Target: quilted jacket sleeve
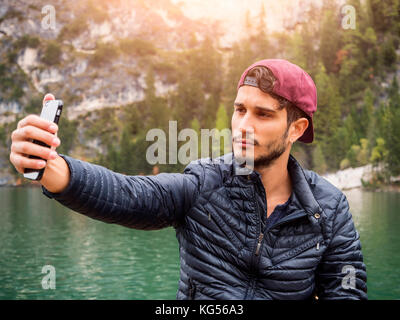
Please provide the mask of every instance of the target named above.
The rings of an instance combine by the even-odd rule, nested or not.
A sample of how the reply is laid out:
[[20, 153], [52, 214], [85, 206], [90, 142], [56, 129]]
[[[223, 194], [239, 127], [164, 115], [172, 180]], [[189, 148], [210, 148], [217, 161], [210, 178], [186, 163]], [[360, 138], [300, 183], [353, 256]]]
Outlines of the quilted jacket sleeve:
[[349, 204], [344, 193], [339, 202], [332, 226], [332, 237], [327, 249], [317, 269], [316, 280], [316, 290], [317, 294], [320, 299], [348, 299], [350, 300], [367, 299], [367, 288], [366, 283], [367, 279], [366, 270], [361, 250], [361, 244], [359, 239], [359, 235], [355, 228], [349, 208]]
[[183, 173], [163, 173], [152, 176], [129, 176], [114, 172], [102, 166], [93, 164], [60, 154], [66, 161], [70, 169], [70, 181], [66, 189], [59, 193], [51, 193], [42, 186], [43, 193], [50, 198], [53, 198], [66, 207], [92, 218], [105, 222], [119, 224], [131, 228], [147, 230], [158, 229], [170, 226], [176, 226], [184, 215], [191, 207], [199, 191], [200, 179], [203, 172], [201, 166], [193, 163], [189, 164]]

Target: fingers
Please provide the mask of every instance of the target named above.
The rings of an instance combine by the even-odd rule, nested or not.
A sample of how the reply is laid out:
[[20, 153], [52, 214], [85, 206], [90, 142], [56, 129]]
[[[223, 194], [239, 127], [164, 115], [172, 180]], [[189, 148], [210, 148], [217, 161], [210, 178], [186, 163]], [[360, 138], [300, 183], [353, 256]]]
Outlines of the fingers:
[[31, 114], [22, 119], [18, 122], [17, 129], [19, 129], [29, 125], [32, 126], [37, 127], [50, 132], [54, 134], [58, 129], [58, 125], [45, 119], [33, 114]]
[[[11, 146], [10, 159], [11, 162], [19, 173], [24, 173], [25, 168], [38, 169], [44, 168], [46, 164], [46, 161], [39, 159], [31, 158], [28, 156], [35, 156], [47, 160], [55, 159], [58, 155], [54, 149], [60, 145], [60, 140], [56, 134], [58, 130], [58, 125], [54, 123], [44, 119], [37, 115], [32, 114], [25, 117], [18, 122], [17, 129], [13, 131], [11, 136], [12, 142]], [[55, 100], [54, 94], [46, 94], [43, 100], [43, 103], [50, 100]], [[49, 148], [32, 142], [36, 140], [51, 147]]]
[[49, 93], [45, 95], [43, 101], [44, 104], [46, 101], [52, 100], [55, 100], [55, 96], [53, 94]]
[[15, 153], [11, 153], [10, 156], [10, 161], [11, 161], [18, 172], [23, 174], [25, 169], [25, 168], [36, 169], [41, 169], [46, 166], [46, 162], [42, 160], [38, 159], [31, 159], [22, 155], [22, 154]]
[[53, 137], [54, 141], [53, 139], [53, 143], [58, 143], [57, 145], [53, 144], [54, 145], [51, 145], [50, 149], [53, 150], [57, 149], [55, 148], [58, 147], [61, 142], [58, 138], [57, 136], [57, 132], [53, 135], [59, 140], [54, 139]]
[[12, 152], [18, 154], [23, 154], [36, 156], [42, 158], [42, 159], [51, 160], [55, 159], [57, 157], [57, 153], [49, 148], [41, 146], [29, 141], [19, 141], [17, 142], [12, 144], [11, 149]]
[[26, 141], [30, 139], [34, 139], [45, 143], [50, 146], [54, 146], [56, 147], [60, 145], [60, 139], [56, 136], [53, 134], [49, 132], [33, 126], [32, 125], [28, 125], [23, 127], [12, 132], [11, 138], [13, 143], [20, 141]]

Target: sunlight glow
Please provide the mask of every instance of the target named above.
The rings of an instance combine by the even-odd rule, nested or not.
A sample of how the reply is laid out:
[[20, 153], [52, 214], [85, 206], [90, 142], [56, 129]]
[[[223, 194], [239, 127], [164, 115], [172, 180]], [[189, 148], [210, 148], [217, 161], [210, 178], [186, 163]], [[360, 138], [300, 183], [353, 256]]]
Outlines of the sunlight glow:
[[264, 4], [266, 28], [269, 32], [277, 31], [283, 31], [285, 27], [285, 22], [299, 17], [303, 12], [309, 8], [311, 4], [319, 6], [322, 2], [322, 0], [236, 0], [171, 0], [175, 3], [181, 4], [186, 14], [193, 18], [199, 18], [206, 19], [208, 18], [220, 20], [226, 27], [243, 28], [247, 11], [255, 23], [259, 22], [253, 18], [257, 18]]

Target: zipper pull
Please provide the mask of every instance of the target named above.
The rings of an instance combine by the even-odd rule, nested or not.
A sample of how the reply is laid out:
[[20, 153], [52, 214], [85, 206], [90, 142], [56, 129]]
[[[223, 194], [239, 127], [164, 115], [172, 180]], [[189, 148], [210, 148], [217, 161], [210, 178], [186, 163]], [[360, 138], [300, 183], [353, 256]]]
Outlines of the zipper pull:
[[264, 237], [263, 233], [260, 233], [258, 241], [256, 250], [255, 255], [258, 255], [260, 250], [262, 239], [263, 241], [263, 235]]
[[319, 249], [320, 243], [318, 241], [316, 248], [317, 252]]
[[208, 214], [208, 221], [211, 221], [211, 215], [209, 211]]

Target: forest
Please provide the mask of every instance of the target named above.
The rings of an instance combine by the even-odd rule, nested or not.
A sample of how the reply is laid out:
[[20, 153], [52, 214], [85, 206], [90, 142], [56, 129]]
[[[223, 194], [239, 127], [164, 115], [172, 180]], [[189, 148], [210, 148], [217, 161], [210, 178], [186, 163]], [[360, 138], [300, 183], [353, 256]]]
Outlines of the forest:
[[[153, 166], [146, 161], [146, 150], [152, 142], [146, 141], [146, 132], [155, 127], [168, 132], [168, 121], [177, 121], [178, 129], [191, 128], [199, 132], [203, 128], [229, 129], [237, 83], [243, 70], [255, 61], [268, 58], [283, 58], [297, 64], [309, 73], [316, 83], [318, 95], [318, 107], [314, 117], [315, 138], [312, 144], [296, 142], [291, 153], [307, 168], [322, 174], [348, 168], [371, 164], [375, 167], [383, 166], [385, 170], [377, 171], [371, 185], [387, 184], [390, 176], [398, 176], [400, 172], [400, 99], [398, 78], [400, 74], [398, 57], [400, 41], [400, 0], [349, 0], [345, 4], [352, 6], [356, 15], [355, 28], [343, 28], [342, 6], [336, 1], [324, 1], [322, 6], [312, 6], [302, 14], [301, 20], [289, 24], [284, 32], [273, 32], [265, 28], [269, 8], [262, 6], [257, 17], [247, 14], [245, 21], [246, 35], [227, 47], [221, 46], [219, 37], [207, 37], [199, 40], [194, 33], [191, 40], [178, 50], [168, 50], [158, 47], [156, 42], [145, 39], [125, 39], [111, 46], [98, 44], [95, 54], [90, 57], [91, 68], [101, 68], [110, 63], [110, 57], [122, 55], [133, 55], [146, 70], [146, 87], [144, 97], [141, 101], [88, 113], [74, 120], [62, 116], [59, 133], [62, 142], [57, 152], [67, 154], [85, 147], [85, 140], [99, 138], [102, 149], [84, 159], [125, 174], [151, 174], [157, 172], [181, 172], [185, 166], [181, 164]], [[3, 99], [19, 98], [22, 94], [18, 89], [18, 74], [10, 81], [9, 73], [15, 60], [11, 51], [7, 60], [0, 63], [0, 91]], [[60, 34], [56, 40], [46, 42], [42, 59], [44, 63], [58, 65], [61, 53], [59, 48], [63, 38], [79, 33], [86, 25], [70, 23]], [[37, 93], [24, 108], [22, 114], [13, 122], [0, 126], [0, 138], [6, 148], [10, 144], [9, 135], [20, 118], [28, 113], [39, 112], [43, 93]], [[155, 77], [161, 75], [166, 83], [175, 85], [176, 89], [162, 96], [156, 94]], [[14, 48], [41, 45], [43, 40], [30, 36], [14, 41]], [[73, 102], [74, 95], [64, 98], [66, 103]], [[107, 19], [96, 13], [99, 19]], [[79, 130], [84, 122], [84, 130]]]

